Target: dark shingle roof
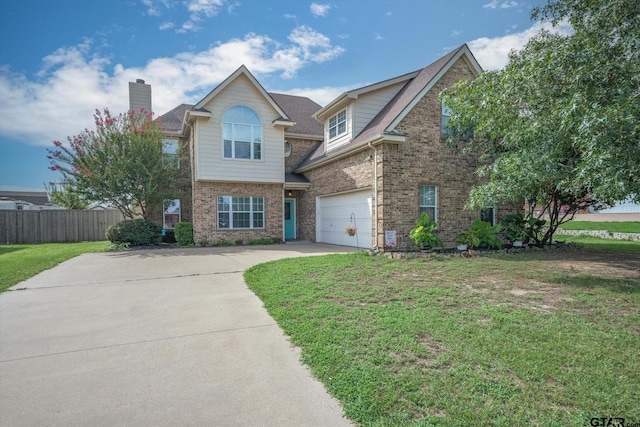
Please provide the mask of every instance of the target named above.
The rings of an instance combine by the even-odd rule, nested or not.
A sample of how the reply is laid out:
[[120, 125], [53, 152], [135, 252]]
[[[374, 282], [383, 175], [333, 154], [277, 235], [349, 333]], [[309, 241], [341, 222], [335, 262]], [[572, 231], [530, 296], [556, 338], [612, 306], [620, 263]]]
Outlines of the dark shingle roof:
[[323, 145], [319, 145], [298, 167], [304, 167], [324, 159], [330, 156], [334, 156], [349, 150], [358, 144], [379, 136], [395, 133], [389, 127], [405, 110], [423, 90], [438, 74], [460, 50], [467, 45], [463, 45], [437, 60], [424, 68], [412, 79], [408, 81], [405, 85], [369, 123], [363, 129], [359, 134], [348, 143], [326, 154]]
[[290, 134], [309, 135], [317, 135], [321, 140], [323, 137], [323, 124], [313, 119], [312, 115], [322, 107], [319, 104], [306, 97], [275, 93], [268, 93], [274, 100], [285, 112], [291, 120], [297, 124], [285, 131]]
[[[268, 93], [273, 99], [295, 124], [292, 128], [287, 129], [287, 133], [303, 135], [313, 135], [321, 139], [323, 138], [323, 125], [312, 118], [312, 115], [322, 107], [310, 99], [306, 97], [274, 93]], [[181, 133], [183, 120], [187, 110], [193, 110], [194, 105], [188, 104], [181, 104], [158, 118], [161, 130], [168, 133]]]
[[157, 119], [156, 120], [160, 121], [160, 129], [164, 132], [178, 134], [182, 132], [182, 125], [185, 114], [185, 112], [194, 106], [190, 104], [181, 104], [168, 112], [164, 114]]
[[289, 173], [285, 173], [285, 182], [288, 183], [308, 183], [310, 182], [308, 178], [301, 174]]

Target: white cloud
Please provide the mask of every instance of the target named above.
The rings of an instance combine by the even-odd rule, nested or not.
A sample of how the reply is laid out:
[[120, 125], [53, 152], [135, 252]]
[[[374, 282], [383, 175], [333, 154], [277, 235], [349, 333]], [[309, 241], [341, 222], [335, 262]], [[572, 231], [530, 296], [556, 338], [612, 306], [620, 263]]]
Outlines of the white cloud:
[[480, 64], [485, 70], [495, 70], [503, 68], [508, 62], [508, 54], [513, 50], [520, 50], [526, 45], [527, 41], [542, 29], [561, 34], [571, 34], [571, 28], [569, 24], [563, 23], [555, 27], [548, 23], [535, 23], [533, 26], [521, 32], [509, 34], [501, 37], [489, 38], [484, 37], [467, 43], [469, 47]]
[[502, 0], [504, 1], [496, 0], [492, 0], [492, 1], [488, 3], [483, 5], [484, 8], [488, 8], [493, 9], [499, 8], [504, 9], [516, 7], [519, 5], [516, 1], [510, 0]]
[[342, 86], [334, 87], [328, 86], [316, 88], [297, 88], [289, 90], [281, 91], [276, 90], [275, 92], [307, 97], [323, 106], [327, 104], [341, 94], [355, 88], [366, 86], [366, 84], [357, 83], [349, 86]]
[[93, 128], [92, 116], [95, 109], [107, 107], [114, 113], [128, 111], [128, 82], [141, 78], [152, 85], [153, 110], [158, 114], [163, 114], [181, 103], [195, 103], [243, 63], [257, 76], [275, 74], [285, 79], [293, 77], [298, 70], [311, 63], [319, 63], [332, 60], [344, 52], [342, 47], [333, 45], [329, 38], [307, 26], [293, 28], [286, 42], [279, 42], [264, 35], [248, 34], [243, 39], [231, 39], [200, 52], [183, 52], [171, 57], [154, 58], [141, 67], [125, 68], [120, 64], [112, 65], [108, 58], [96, 54], [90, 41], [71, 47], [58, 49], [43, 59], [43, 66], [35, 79], [31, 79], [6, 67], [0, 67], [0, 135], [33, 144], [49, 146], [54, 139], [63, 140], [82, 131], [86, 127]]
[[164, 22], [166, 23], [162, 23], [159, 27], [160, 30], [162, 31], [170, 29], [174, 27], [174, 24], [171, 22]]
[[331, 6], [330, 4], [326, 4], [312, 3], [310, 7], [311, 13], [316, 17], [324, 17], [328, 15], [330, 8], [331, 10]]
[[297, 18], [295, 14], [291, 14], [288, 13], [283, 15], [283, 17], [286, 19], [293, 19], [295, 20]]
[[199, 21], [203, 19], [203, 17], [213, 17], [217, 15], [224, 4], [224, 0], [188, 0], [186, 3], [187, 9], [191, 14], [191, 19], [195, 21]]
[[455, 28], [452, 32], [451, 37], [455, 37], [460, 35], [464, 31], [460, 30], [455, 30]]
[[384, 40], [384, 37], [377, 33], [374, 34], [374, 38], [376, 41], [383, 40]]

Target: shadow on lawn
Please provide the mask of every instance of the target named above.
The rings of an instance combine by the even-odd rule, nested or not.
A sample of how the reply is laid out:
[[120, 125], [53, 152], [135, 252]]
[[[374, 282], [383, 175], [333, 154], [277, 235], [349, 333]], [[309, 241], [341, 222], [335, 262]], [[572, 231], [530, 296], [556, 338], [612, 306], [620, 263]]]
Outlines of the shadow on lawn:
[[628, 278], [615, 278], [605, 277], [588, 274], [583, 274], [576, 276], [568, 276], [564, 275], [546, 280], [552, 283], [574, 286], [580, 288], [594, 289], [599, 288], [605, 288], [615, 292], [631, 294], [632, 293], [640, 293], [640, 278], [636, 280]]
[[0, 255], [8, 254], [9, 253], [23, 250], [26, 248], [17, 247], [19, 248], [13, 247], [3, 247], [1, 244], [0, 247]]

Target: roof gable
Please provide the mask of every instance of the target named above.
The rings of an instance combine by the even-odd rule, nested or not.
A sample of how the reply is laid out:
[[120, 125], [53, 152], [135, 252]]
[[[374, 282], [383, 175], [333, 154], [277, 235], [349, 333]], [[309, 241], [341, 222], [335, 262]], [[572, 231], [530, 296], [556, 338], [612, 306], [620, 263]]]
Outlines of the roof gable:
[[201, 100], [193, 106], [192, 110], [204, 109], [204, 106], [208, 103], [240, 76], [243, 75], [249, 80], [267, 101], [278, 113], [283, 120], [290, 120], [287, 115], [249, 71], [244, 65], [242, 65]]
[[[403, 137], [394, 129], [398, 124], [437, 82], [459, 59], [463, 58], [478, 75], [483, 71], [466, 44], [445, 55], [416, 73], [408, 73], [413, 75], [405, 85], [353, 139], [343, 146], [329, 152], [325, 152], [325, 146], [318, 146], [299, 167], [303, 170], [308, 166], [316, 163], [320, 164], [334, 157], [340, 157], [352, 150], [381, 138], [396, 139]], [[338, 101], [346, 97], [346, 92], [328, 105], [337, 105]], [[386, 81], [393, 81], [393, 78]]]
[[423, 69], [410, 81], [398, 93], [358, 135], [351, 141], [355, 143], [387, 134], [396, 134], [395, 128], [400, 122], [449, 69], [457, 60], [463, 57], [479, 75], [482, 70], [466, 44], [465, 44], [437, 60]]

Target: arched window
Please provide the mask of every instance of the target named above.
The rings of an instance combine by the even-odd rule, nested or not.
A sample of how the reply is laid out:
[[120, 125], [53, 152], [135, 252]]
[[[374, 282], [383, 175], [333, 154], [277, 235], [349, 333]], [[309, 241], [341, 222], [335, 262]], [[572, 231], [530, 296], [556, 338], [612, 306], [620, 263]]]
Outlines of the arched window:
[[260, 120], [257, 114], [252, 110], [244, 106], [231, 107], [224, 115], [223, 120], [223, 154], [224, 158], [237, 159], [251, 159], [258, 160], [262, 159], [262, 129]]

